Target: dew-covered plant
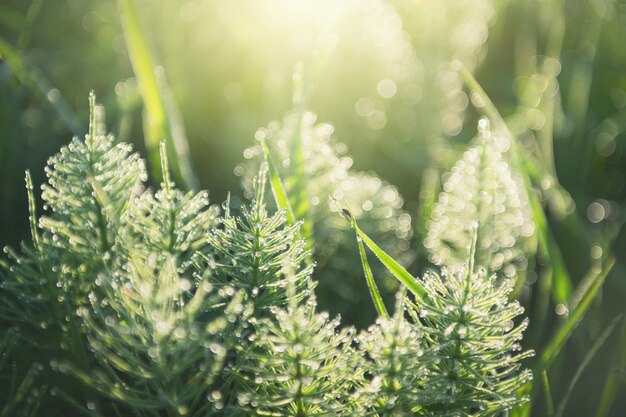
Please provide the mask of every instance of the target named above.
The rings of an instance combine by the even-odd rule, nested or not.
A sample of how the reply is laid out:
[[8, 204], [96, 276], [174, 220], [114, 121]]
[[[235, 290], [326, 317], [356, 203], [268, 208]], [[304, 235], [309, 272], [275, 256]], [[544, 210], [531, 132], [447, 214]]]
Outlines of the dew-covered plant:
[[239, 408], [245, 415], [264, 416], [353, 416], [355, 407], [349, 394], [362, 383], [362, 374], [358, 372], [360, 359], [350, 345], [355, 331], [351, 328], [339, 330], [340, 323], [338, 319], [330, 320], [327, 313], [315, 313], [316, 303], [312, 300], [299, 307], [293, 304], [286, 308], [274, 308], [272, 319], [268, 318], [253, 323], [255, 330], [251, 348], [242, 360], [239, 369], [243, 388], [238, 398]]
[[476, 266], [476, 229], [473, 230], [468, 260], [463, 268], [452, 271], [443, 268], [441, 273], [427, 272], [423, 279], [425, 295], [416, 299], [409, 309], [413, 318], [423, 323], [425, 344], [434, 352], [435, 361], [427, 365], [427, 385], [433, 394], [423, 400], [422, 414], [430, 416], [455, 416], [459, 415], [488, 416], [498, 415], [527, 400], [515, 392], [532, 377], [529, 369], [519, 372], [521, 360], [532, 355], [532, 351], [520, 352], [522, 335], [528, 324], [527, 320], [516, 323], [524, 310], [517, 301], [510, 301], [509, 297], [515, 281], [511, 278], [498, 282], [495, 275], [488, 274], [484, 268]]
[[[370, 173], [351, 170], [353, 162], [344, 144], [336, 142], [332, 135], [334, 129], [330, 123], [317, 123], [317, 116], [310, 112], [303, 112], [296, 109], [287, 115], [281, 123], [273, 121], [268, 126], [257, 131], [256, 137], [261, 143], [246, 149], [243, 156], [248, 160], [238, 166], [236, 172], [243, 176], [242, 184], [246, 193], [252, 195], [253, 179], [264, 156], [263, 148], [266, 147], [282, 179], [295, 214], [304, 220], [304, 230], [312, 247], [319, 274], [317, 292], [323, 307], [342, 314], [350, 322], [366, 326], [363, 317], [355, 315], [369, 302], [366, 289], [362, 287], [359, 261], [354, 249], [353, 237], [348, 224], [337, 215], [337, 209], [332, 200], [341, 200], [387, 252], [405, 262], [410, 261], [409, 243], [412, 236], [411, 217], [403, 209], [403, 200], [396, 188]], [[375, 266], [375, 270], [383, 279], [383, 291], [387, 296], [396, 288], [395, 281], [386, 277], [384, 268]]]
[[523, 310], [517, 301], [508, 301], [515, 281], [511, 278], [500, 281], [475, 264], [476, 232], [475, 228], [471, 231], [473, 238], [466, 263], [452, 272], [443, 267], [440, 273], [429, 271], [421, 278], [407, 277], [414, 280], [414, 297], [399, 296], [395, 313], [391, 318], [383, 310], [377, 322], [359, 337], [360, 346], [370, 360], [365, 367], [372, 380], [358, 395], [365, 412], [380, 416], [410, 415], [429, 416], [497, 416], [528, 400], [516, 391], [532, 378], [529, 370], [522, 370], [520, 361], [532, 355], [532, 351], [520, 352], [522, 334], [528, 325], [527, 320], [517, 323]]
[[214, 260], [208, 265], [213, 271], [207, 271], [215, 285], [232, 285], [245, 293], [246, 300], [251, 303], [257, 318], [265, 314], [271, 307], [287, 305], [289, 298], [287, 292], [287, 281], [282, 273], [285, 262], [294, 267], [292, 282], [295, 290], [290, 297], [299, 301], [309, 296], [313, 286], [309, 278], [313, 266], [304, 262], [310, 253], [305, 248], [305, 242], [298, 237], [301, 223], [287, 225], [285, 213], [278, 211], [270, 216], [264, 202], [265, 196], [267, 167], [263, 165], [254, 181], [255, 197], [250, 207], [243, 207], [241, 217], [233, 217], [228, 210], [220, 221], [221, 227], [213, 229], [207, 239], [214, 251]]
[[489, 129], [488, 119], [482, 119], [476, 144], [466, 151], [463, 156], [444, 177], [443, 189], [432, 209], [431, 220], [426, 224], [427, 232], [423, 243], [429, 253], [429, 258], [434, 264], [454, 268], [465, 264], [470, 246], [472, 225], [477, 222], [478, 241], [476, 251], [476, 262], [493, 272], [502, 270], [507, 277], [515, 276], [518, 268], [525, 269], [529, 240], [534, 234], [534, 225], [531, 219], [531, 209], [520, 177], [510, 166], [506, 152], [511, 145], [507, 138], [495, 136]]
[[[403, 218], [397, 191], [371, 175], [350, 173], [348, 161], [340, 159], [329, 142], [330, 126], [315, 126], [310, 114], [302, 119], [303, 153], [313, 164], [306, 190], [312, 191], [309, 214], [316, 220], [294, 218], [300, 198], [273, 212], [266, 204], [270, 186], [275, 196], [285, 192], [273, 156], [285, 157], [278, 142], [270, 148], [262, 143], [265, 159], [251, 183], [252, 201], [235, 214], [227, 200], [223, 216], [209, 204], [207, 192], [179, 192], [170, 178], [166, 146], [161, 146], [162, 183], [156, 191], [148, 186], [143, 161], [126, 145], [117, 143], [94, 126], [95, 97], [91, 95], [91, 127], [84, 141], [76, 139], [50, 160], [43, 189], [44, 215], [38, 220], [32, 181], [27, 173], [32, 242], [22, 244], [21, 251], [6, 250], [10, 258], [1, 262], [0, 319], [3, 325], [0, 364], [0, 381], [11, 386], [1, 415], [65, 415], [78, 412], [88, 415], [185, 416], [464, 416], [497, 417], [526, 400], [515, 392], [531, 375], [521, 368], [520, 340], [527, 323], [518, 321], [523, 308], [509, 299], [513, 277], [498, 279], [481, 267], [477, 247], [498, 253], [493, 247], [477, 245], [476, 239], [488, 239], [493, 229], [471, 234], [462, 263], [442, 257], [441, 273], [429, 272], [417, 279], [362, 230], [374, 225], [381, 236], [401, 236], [395, 254], [406, 251]], [[381, 317], [357, 337], [355, 328], [342, 326], [341, 319], [318, 311], [318, 298], [329, 296], [328, 289], [315, 293], [317, 280], [342, 278], [352, 263], [366, 267], [369, 289]], [[393, 316], [388, 316], [364, 252], [364, 241], [401, 285]], [[341, 265], [336, 257], [348, 257], [331, 234], [356, 229], [360, 256]], [[310, 238], [321, 250], [335, 250], [327, 263], [315, 273]], [[336, 186], [333, 206], [321, 199], [326, 182]], [[297, 177], [286, 182], [288, 192], [298, 191]], [[367, 295], [368, 286], [356, 281], [351, 283]], [[328, 217], [339, 210], [349, 222], [339, 216]]]
[[356, 393], [362, 414], [383, 417], [410, 415], [413, 408], [423, 400], [426, 367], [432, 359], [425, 349], [423, 328], [407, 318], [405, 309], [408, 299], [402, 291], [397, 297], [395, 314], [391, 317], [380, 316], [374, 325], [360, 335], [358, 341], [359, 347], [369, 360], [365, 362], [366, 371], [371, 377], [366, 386]]

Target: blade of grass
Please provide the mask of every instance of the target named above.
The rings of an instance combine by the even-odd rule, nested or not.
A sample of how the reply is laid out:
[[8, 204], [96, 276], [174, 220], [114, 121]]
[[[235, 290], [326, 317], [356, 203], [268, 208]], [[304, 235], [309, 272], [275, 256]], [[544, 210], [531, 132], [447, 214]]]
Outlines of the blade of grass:
[[421, 236], [425, 236], [427, 232], [427, 223], [431, 220], [433, 207], [436, 202], [437, 197], [440, 187], [440, 176], [435, 166], [425, 168], [422, 174], [422, 182], [419, 197], [419, 213], [417, 226]]
[[[298, 219], [295, 215], [286, 189], [281, 178], [280, 174], [265, 140], [260, 140], [267, 169], [269, 173], [270, 186], [278, 209], [284, 210], [287, 218], [287, 223], [292, 226]], [[310, 249], [312, 240], [312, 235], [307, 238], [305, 236], [306, 247]], [[310, 251], [306, 261], [310, 264], [314, 262]], [[298, 231], [297, 239], [303, 238], [302, 228]]]
[[275, 163], [265, 140], [260, 140], [265, 160], [267, 162], [270, 176], [270, 183], [272, 191], [276, 204], [279, 209], [285, 210], [287, 220], [290, 225], [295, 223], [296, 219], [293, 212], [286, 189], [284, 186], [277, 167]]
[[[542, 354], [541, 354], [533, 372], [536, 375], [540, 375], [547, 370], [550, 365], [556, 357], [590, 307], [593, 301], [602, 287], [609, 273], [612, 269], [615, 263], [614, 258], [609, 258], [601, 272], [596, 275], [588, 289], [582, 297], [574, 310], [570, 314], [568, 318], [556, 332], [554, 336], [544, 349]], [[530, 395], [532, 400], [513, 410], [511, 414], [512, 417], [526, 417], [530, 415], [531, 410], [533, 403], [532, 399], [537, 395], [537, 385], [531, 381], [522, 386], [518, 391], [518, 395]]]
[[323, 71], [329, 63], [329, 58], [334, 48], [334, 38], [322, 36], [318, 39], [317, 45], [311, 55], [311, 59], [305, 70], [304, 64], [298, 62], [293, 73], [293, 93], [292, 97], [294, 122], [287, 131], [285, 139], [290, 149], [290, 160], [289, 171], [285, 178], [287, 187], [289, 191], [288, 196], [292, 210], [295, 219], [302, 220], [301, 234], [305, 239], [309, 248], [313, 245], [313, 223], [310, 217], [310, 202], [308, 192], [308, 177], [305, 170], [306, 162], [302, 131], [302, 120], [316, 86]]
[[363, 243], [362, 239], [357, 234], [356, 238], [359, 250], [359, 253], [363, 269], [371, 296], [374, 304], [379, 315], [388, 319], [389, 315], [374, 279], [367, 257]]
[[0, 37], [0, 60], [6, 62], [20, 82], [28, 88], [38, 98], [56, 112], [60, 119], [72, 134], [77, 136], [81, 135], [84, 130], [82, 124], [73, 111], [71, 107], [65, 100], [59, 90], [54, 88], [51, 84], [40, 71], [29, 67], [26, 61], [17, 50], [12, 47], [4, 38]]
[[562, 417], [566, 406], [574, 388], [580, 377], [593, 358], [606, 341], [611, 334], [621, 318], [621, 315], [614, 319], [596, 341], [593, 345], [580, 364], [570, 383], [567, 388], [567, 390], [556, 411], [555, 417]]
[[552, 417], [555, 411], [554, 408], [554, 404], [551, 391], [550, 384], [548, 378], [547, 372], [544, 370], [542, 373], [542, 381], [546, 403], [547, 413], [548, 417]]
[[626, 369], [626, 315], [622, 319], [622, 323], [616, 353], [613, 357], [607, 378], [604, 386], [601, 398], [595, 417], [606, 417], [615, 399], [620, 383], [620, 375], [618, 369]]
[[28, 198], [29, 216], [29, 220], [31, 232], [31, 236], [36, 250], [39, 251], [41, 250], [39, 234], [37, 229], [38, 225], [36, 213], [36, 203], [33, 191], [33, 187], [32, 178], [29, 170], [26, 170], [25, 175], [26, 186]]
[[544, 350], [540, 358], [538, 365], [539, 370], [547, 369], [552, 362], [556, 357], [565, 343], [569, 338], [576, 327], [580, 322], [591, 305], [596, 296], [597, 296], [614, 264], [615, 260], [611, 257], [607, 262], [602, 271], [596, 276], [588, 290], [581, 299], [577, 306], [565, 322], [557, 331], [553, 338]]
[[128, 52], [135, 75], [144, 104], [144, 126], [146, 146], [150, 155], [151, 166], [157, 177], [161, 179], [159, 145], [162, 140], [166, 141], [175, 177], [180, 184], [187, 188], [195, 188], [199, 185], [193, 171], [189, 155], [188, 143], [182, 124], [179, 120], [174, 102], [169, 93], [162, 69], [156, 67], [154, 58], [149, 48], [134, 0], [118, 0], [122, 24]]
[[310, 217], [310, 202], [308, 190], [308, 177], [305, 170], [306, 162], [302, 131], [302, 120], [322, 73], [329, 63], [329, 59], [335, 48], [335, 37], [321, 35], [318, 39], [315, 48], [311, 54], [310, 61], [306, 66], [301, 62], [296, 65], [293, 75], [293, 93], [292, 97], [294, 122], [287, 131], [285, 139], [290, 149], [290, 160], [289, 171], [286, 175], [285, 180], [289, 192], [287, 196], [289, 200], [294, 219], [302, 220], [301, 234], [307, 243], [307, 248], [311, 248], [313, 244], [313, 231], [314, 225]]
[[417, 278], [413, 277], [404, 267], [384, 251], [364, 232], [360, 229], [353, 215], [346, 209], [343, 208], [341, 210], [342, 215], [349, 221], [351, 226], [356, 232], [357, 238], [361, 238], [365, 244], [394, 276], [403, 284], [417, 297], [427, 303], [428, 301], [428, 296], [426, 291]]
[[539, 231], [539, 243], [540, 249], [545, 256], [549, 259], [552, 270], [552, 276], [551, 291], [553, 299], [556, 304], [567, 304], [571, 296], [573, 286], [565, 265], [561, 251], [549, 227], [545, 213], [537, 197], [529, 186], [528, 195], [535, 224]]
[[289, 191], [288, 196], [293, 213], [295, 219], [299, 219], [303, 221], [301, 232], [309, 247], [312, 245], [313, 226], [309, 214], [308, 179], [305, 170], [305, 163], [304, 148], [302, 130], [302, 119], [304, 115], [307, 97], [303, 95], [303, 82], [304, 74], [303, 65], [299, 63], [294, 71], [293, 76], [293, 112], [294, 118], [292, 123], [287, 132], [285, 139], [290, 149], [290, 160], [289, 171], [286, 175], [286, 183]]

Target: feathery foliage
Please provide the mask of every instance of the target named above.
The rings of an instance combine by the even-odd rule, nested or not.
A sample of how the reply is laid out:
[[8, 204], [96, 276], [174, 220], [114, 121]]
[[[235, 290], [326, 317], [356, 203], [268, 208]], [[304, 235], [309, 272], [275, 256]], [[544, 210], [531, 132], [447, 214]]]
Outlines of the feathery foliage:
[[169, 254], [155, 255], [146, 264], [139, 260], [132, 260], [122, 268], [98, 276], [104, 297], [98, 298], [94, 293], [90, 294], [91, 309], [82, 306], [77, 312], [84, 320], [90, 347], [99, 366], [89, 375], [62, 364], [61, 368], [67, 367], [82, 380], [104, 395], [122, 403], [138, 414], [159, 416], [164, 411], [171, 415], [200, 416], [217, 407], [205, 401], [214, 380], [221, 370], [226, 353], [222, 338], [233, 312], [231, 307], [222, 315], [212, 317], [208, 314], [227, 297], [228, 290], [219, 295], [211, 294], [211, 285], [206, 281], [193, 290], [190, 280], [178, 276], [175, 258]]
[[244, 388], [238, 398], [240, 406], [246, 415], [263, 416], [347, 416], [354, 415], [349, 393], [362, 382], [358, 371], [359, 359], [351, 347], [351, 342], [354, 336], [354, 329], [348, 328], [338, 331], [339, 319], [329, 320], [327, 313], [315, 313], [316, 305], [313, 299], [298, 307], [293, 304], [285, 308], [273, 308], [273, 317], [253, 322], [255, 330], [251, 348], [246, 354], [246, 360], [239, 366]]
[[420, 413], [430, 416], [495, 416], [528, 399], [517, 395], [516, 390], [532, 377], [529, 369], [518, 372], [521, 366], [520, 361], [532, 355], [532, 350], [520, 353], [522, 334], [528, 324], [527, 319], [516, 325], [515, 320], [524, 312], [518, 301], [510, 301], [509, 296], [513, 288], [514, 279], [508, 278], [497, 284], [495, 276], [488, 274], [485, 269], [475, 266], [476, 234], [474, 230], [469, 259], [464, 267], [453, 271], [443, 268], [440, 274], [430, 271], [423, 278], [423, 284], [428, 294], [428, 303], [418, 298], [412, 306], [411, 313], [415, 320], [421, 320], [424, 324], [426, 346], [436, 353], [437, 360], [428, 366], [426, 384], [433, 396], [426, 399]]
[[[262, 162], [253, 186], [254, 200], [236, 216], [228, 209], [222, 217], [208, 203], [207, 193], [181, 193], [170, 179], [165, 145], [161, 146], [162, 185], [157, 192], [143, 186], [146, 176], [142, 160], [95, 128], [95, 97], [91, 96], [91, 129], [84, 142], [75, 140], [51, 160], [42, 196], [50, 212], [37, 223], [31, 178], [27, 175], [31, 214], [32, 244], [23, 244], [21, 254], [7, 249], [12, 259], [3, 261], [0, 316], [19, 336], [6, 335], [13, 349], [8, 357], [16, 371], [11, 381], [25, 381], [14, 389], [16, 405], [27, 391], [32, 402], [24, 409], [34, 415], [45, 404], [66, 404], [91, 415], [182, 416], [256, 415], [261, 416], [390, 416], [399, 415], [492, 417], [525, 400], [513, 394], [531, 375], [518, 362], [530, 353], [516, 353], [526, 323], [513, 325], [522, 309], [516, 301], [508, 301], [512, 279], [498, 280], [473, 264], [478, 261], [475, 233], [464, 267], [443, 268], [441, 275], [429, 272], [422, 279], [414, 278], [355, 224], [358, 217], [366, 229], [377, 217], [369, 218], [364, 213], [379, 213], [397, 235], [403, 219], [396, 190], [365, 174], [349, 174], [347, 161], [333, 160], [327, 130], [318, 145], [332, 163], [315, 162], [341, 186], [332, 195], [350, 203], [349, 208], [366, 217], [350, 216], [351, 224], [332, 229], [319, 220], [315, 232], [354, 228], [370, 249], [414, 291], [415, 300], [400, 292], [394, 317], [382, 317], [356, 340], [353, 327], [341, 328], [339, 318], [330, 320], [328, 313], [318, 313], [310, 251], [301, 233], [301, 220], [289, 224], [284, 210], [271, 214], [265, 205], [267, 164]], [[361, 179], [376, 186], [355, 197], [372, 199], [356, 202], [348, 198]], [[50, 364], [27, 366], [29, 358], [46, 357]], [[311, 182], [322, 190], [322, 180], [311, 174]], [[377, 211], [376, 200], [386, 208], [384, 213]], [[18, 352], [18, 343], [28, 348]]]
[[427, 353], [423, 341], [423, 331], [420, 326], [408, 320], [405, 316], [405, 304], [407, 300], [402, 292], [397, 298], [395, 314], [391, 317], [379, 317], [374, 325], [358, 337], [359, 347], [367, 356], [370, 360], [366, 362], [366, 368], [371, 378], [366, 387], [358, 392], [357, 396], [360, 407], [360, 414], [385, 417], [410, 415], [414, 407], [418, 405], [423, 398], [424, 387], [426, 375], [426, 366], [431, 359]]
[[232, 217], [228, 211], [220, 221], [222, 227], [214, 229], [208, 236], [208, 241], [215, 252], [214, 271], [210, 279], [217, 285], [232, 285], [244, 291], [246, 301], [252, 303], [255, 313], [262, 314], [271, 307], [286, 305], [288, 300], [287, 286], [288, 282], [283, 273], [285, 262], [294, 267], [294, 275], [293, 280], [295, 288], [294, 299], [303, 300], [314, 288], [309, 278], [313, 267], [304, 263], [309, 253], [305, 248], [305, 242], [298, 238], [300, 223], [287, 226], [285, 212], [279, 211], [270, 216], [264, 204], [267, 167], [263, 165], [255, 182], [255, 197], [251, 206], [243, 208], [241, 217]]
[[432, 209], [432, 220], [426, 224], [427, 234], [424, 240], [424, 245], [429, 252], [429, 259], [437, 265], [453, 268], [463, 265], [468, 257], [471, 237], [470, 229], [474, 223], [478, 222], [477, 264], [484, 266], [491, 272], [502, 270], [507, 277], [515, 276], [518, 268], [525, 269], [527, 247], [526, 243], [535, 231], [531, 218], [530, 207], [518, 175], [511, 169], [506, 158], [506, 151], [509, 146], [508, 139], [494, 136], [489, 130], [487, 119], [482, 119], [479, 124], [480, 130], [476, 145], [465, 152], [462, 159], [457, 162], [444, 180], [443, 191]]
[[497, 416], [518, 404], [524, 403], [528, 398], [519, 396], [516, 391], [533, 377], [529, 370], [522, 370], [520, 361], [532, 355], [532, 351], [520, 352], [522, 334], [528, 323], [526, 319], [516, 326], [514, 322], [523, 310], [519, 303], [508, 299], [513, 287], [514, 279], [508, 278], [499, 283], [482, 268], [475, 270], [476, 232], [474, 227], [467, 264], [451, 272], [443, 268], [440, 275], [429, 270], [420, 281], [427, 294], [412, 301], [400, 295], [394, 317], [381, 317], [361, 338], [361, 347], [371, 359], [368, 370], [372, 376], [372, 382], [360, 395], [372, 414], [376, 416], [406, 415], [410, 413], [422, 416]]
[[[403, 200], [396, 188], [372, 174], [351, 170], [352, 159], [346, 155], [346, 146], [332, 139], [333, 126], [326, 123], [317, 123], [315, 113], [294, 111], [285, 117], [282, 123], [272, 122], [267, 127], [257, 131], [256, 138], [265, 142], [283, 180], [292, 208], [307, 204], [308, 221], [312, 226], [312, 245], [320, 278], [317, 293], [323, 308], [339, 313], [350, 322], [366, 323], [352, 312], [358, 310], [369, 300], [367, 290], [361, 286], [361, 278], [357, 272], [360, 268], [353, 245], [353, 236], [348, 225], [335, 213], [337, 209], [329, 197], [339, 200], [349, 208], [356, 219], [368, 229], [385, 250], [407, 262], [412, 258], [408, 250], [412, 233], [410, 216], [402, 210]], [[243, 176], [242, 184], [247, 194], [252, 195], [252, 179], [263, 155], [262, 145], [257, 145], [244, 150], [244, 156], [252, 161], [240, 164], [235, 171]], [[395, 279], [384, 279], [384, 288], [386, 296], [396, 287]], [[293, 154], [295, 147], [303, 155], [299, 158]], [[376, 269], [380, 273], [384, 276], [384, 269]], [[297, 161], [305, 165], [299, 169]]]
[[209, 206], [208, 195], [206, 191], [198, 193], [190, 192], [184, 193], [174, 187], [169, 174], [167, 153], [164, 141], [161, 145], [161, 169], [164, 180], [160, 189], [154, 193], [149, 191], [144, 192], [133, 199], [127, 210], [123, 219], [124, 224], [128, 226], [125, 230], [127, 234], [126, 239], [133, 242], [133, 251], [139, 248], [147, 257], [152, 253], [168, 253], [174, 256], [178, 267], [186, 270], [191, 268], [198, 254], [205, 254], [210, 252], [206, 236], [212, 228], [216, 225], [218, 210], [216, 206]]

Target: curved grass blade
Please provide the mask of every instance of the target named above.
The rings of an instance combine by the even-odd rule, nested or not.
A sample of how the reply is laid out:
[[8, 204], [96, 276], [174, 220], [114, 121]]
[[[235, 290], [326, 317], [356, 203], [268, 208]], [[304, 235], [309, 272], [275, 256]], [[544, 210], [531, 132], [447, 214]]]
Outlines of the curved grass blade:
[[[293, 225], [298, 219], [295, 215], [288, 194], [272, 156], [265, 140], [260, 140], [265, 160], [269, 174], [270, 185], [274, 199], [278, 208], [285, 211], [288, 225]], [[301, 238], [304, 237], [307, 250], [312, 247], [312, 236], [303, 237], [302, 227], [297, 234], [297, 238]], [[306, 261], [311, 264], [314, 262], [310, 251]], [[261, 198], [257, 198], [257, 202], [259, 202]]]
[[572, 282], [568, 272], [560, 249], [549, 227], [545, 213], [538, 198], [530, 187], [526, 186], [533, 215], [533, 219], [539, 232], [539, 245], [541, 252], [550, 260], [552, 278], [551, 283], [551, 290], [553, 301], [557, 304], [562, 304], [567, 305], [573, 290]]
[[559, 353], [561, 349], [571, 335], [573, 331], [582, 319], [605, 282], [606, 278], [614, 265], [615, 261], [612, 257], [607, 262], [602, 271], [594, 278], [593, 282], [577, 306], [562, 326], [557, 331], [553, 338], [544, 350], [539, 360], [538, 367], [540, 370], [547, 369]]
[[620, 383], [620, 376], [619, 369], [626, 369], [626, 315], [622, 319], [622, 324], [620, 332], [620, 336], [616, 352], [613, 357], [608, 376], [605, 384], [600, 402], [595, 417], [606, 417], [616, 397]]
[[555, 411], [554, 406], [550, 384], [548, 378], [547, 372], [544, 370], [542, 373], [542, 381], [546, 403], [547, 413], [548, 417], [552, 417]]
[[198, 182], [193, 172], [186, 135], [175, 104], [169, 92], [163, 71], [156, 68], [155, 61], [141, 26], [137, 9], [134, 0], [119, 0], [118, 3], [127, 47], [134, 73], [137, 79], [140, 93], [144, 103], [144, 126], [146, 146], [150, 154], [151, 166], [157, 177], [161, 179], [159, 145], [162, 140], [166, 141], [175, 177], [185, 188], [197, 188]]
[[285, 210], [288, 224], [293, 224], [297, 221], [290, 203], [288, 194], [280, 176], [280, 174], [272, 157], [268, 146], [265, 140], [260, 140], [264, 156], [264, 158], [268, 165], [270, 179], [270, 183], [272, 191], [276, 204], [279, 209]]
[[379, 315], [386, 318], [389, 318], [389, 315], [379, 291], [374, 279], [367, 257], [363, 243], [362, 239], [357, 235], [356, 237], [359, 250], [359, 253], [362, 264], [363, 269], [371, 296], [374, 304]]
[[[571, 335], [573, 331], [585, 315], [604, 283], [615, 262], [614, 258], [609, 258], [601, 272], [595, 276], [585, 293], [576, 307], [562, 326], [557, 330], [555, 335], [545, 348], [540, 356], [533, 372], [536, 375], [540, 375], [547, 370]], [[533, 403], [532, 399], [537, 395], [537, 385], [530, 381], [518, 390], [518, 395], [531, 395], [531, 401], [513, 410], [511, 414], [512, 417], [529, 417]]]
[[38, 224], [36, 214], [36, 203], [33, 191], [33, 184], [31, 175], [29, 170], [26, 170], [25, 175], [26, 186], [28, 199], [29, 215], [29, 220], [31, 232], [31, 236], [36, 250], [41, 252], [40, 240], [38, 231], [37, 227]]
[[356, 232], [357, 238], [361, 238], [365, 244], [376, 256], [390, 272], [416, 296], [428, 303], [428, 296], [426, 291], [417, 278], [413, 277], [404, 267], [384, 251], [364, 232], [359, 227], [356, 220], [348, 210], [342, 207], [341, 211], [342, 215], [349, 221], [351, 226]]
[[595, 355], [603, 345], [611, 334], [621, 318], [621, 315], [614, 319], [596, 341], [593, 345], [580, 364], [570, 383], [567, 388], [567, 390], [556, 411], [555, 417], [562, 417], [564, 413], [565, 408], [574, 388], [580, 377]]

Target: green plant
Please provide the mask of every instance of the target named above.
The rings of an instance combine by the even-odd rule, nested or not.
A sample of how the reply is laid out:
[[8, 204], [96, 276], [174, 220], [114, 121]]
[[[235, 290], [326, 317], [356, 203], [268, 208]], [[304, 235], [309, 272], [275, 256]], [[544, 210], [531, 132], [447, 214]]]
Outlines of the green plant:
[[[344, 144], [336, 142], [332, 136], [333, 126], [327, 123], [317, 123], [316, 114], [295, 110], [285, 117], [282, 123], [271, 122], [268, 127], [257, 130], [256, 137], [261, 143], [244, 150], [244, 157], [249, 160], [239, 165], [236, 171], [243, 176], [242, 184], [247, 195], [252, 195], [252, 181], [260, 163], [265, 159], [275, 167], [282, 181], [289, 204], [297, 217], [305, 222], [303, 232], [307, 233], [319, 274], [317, 292], [322, 307], [341, 314], [347, 321], [364, 327], [369, 321], [359, 313], [368, 302], [367, 290], [361, 285], [359, 261], [354, 252], [353, 237], [349, 225], [337, 215], [337, 209], [332, 200], [337, 199], [349, 208], [353, 216], [361, 222], [386, 251], [403, 262], [409, 263], [413, 257], [408, 250], [412, 235], [411, 216], [402, 210], [403, 200], [396, 188], [370, 173], [356, 171], [351, 168], [353, 162]], [[384, 278], [382, 289], [385, 297], [389, 299], [397, 287], [394, 280], [386, 276], [384, 268], [375, 265], [375, 272]]]
[[255, 331], [250, 350], [245, 353], [238, 370], [242, 387], [238, 397], [239, 407], [245, 415], [264, 416], [349, 416], [354, 414], [355, 406], [349, 397], [352, 390], [362, 384], [362, 375], [359, 371], [360, 359], [351, 346], [354, 333], [352, 328], [338, 330], [340, 323], [338, 319], [329, 320], [327, 313], [315, 313], [316, 303], [312, 300], [301, 306], [292, 305], [286, 308], [273, 309], [273, 318], [253, 322]]
[[447, 175], [442, 191], [432, 209], [432, 218], [427, 224], [428, 232], [424, 240], [424, 245], [429, 252], [429, 258], [434, 264], [446, 266], [450, 268], [461, 266], [466, 262], [471, 236], [469, 231], [473, 224], [477, 222], [478, 245], [476, 256], [476, 262], [494, 272], [502, 270], [506, 276], [511, 277], [518, 275], [518, 267], [522, 270], [526, 269], [527, 255], [530, 251], [528, 241], [534, 234], [534, 225], [531, 219], [531, 211], [520, 176], [511, 168], [505, 153], [511, 145], [507, 137], [498, 137], [490, 132], [488, 119], [484, 119], [480, 121], [481, 128], [476, 145], [468, 149]]
[[[76, 140], [50, 160], [42, 196], [50, 212], [37, 221], [31, 179], [27, 174], [31, 216], [32, 245], [23, 244], [22, 255], [11, 251], [13, 262], [5, 262], [1, 290], [3, 321], [15, 329], [32, 348], [8, 353], [19, 378], [25, 378], [19, 392], [31, 389], [44, 404], [67, 404], [94, 416], [109, 413], [155, 416], [246, 415], [348, 416], [358, 412], [381, 416], [401, 413], [492, 416], [517, 404], [510, 395], [528, 376], [528, 372], [517, 373], [519, 356], [509, 356], [518, 346], [523, 327], [509, 324], [521, 311], [519, 304], [506, 302], [510, 279], [494, 287], [493, 278], [474, 269], [474, 250], [469, 255], [469, 267], [450, 274], [426, 274], [423, 279], [414, 278], [378, 247], [381, 256], [416, 294], [414, 298], [401, 295], [394, 318], [381, 317], [377, 324], [359, 338], [359, 350], [354, 344], [354, 328], [339, 329], [340, 321], [317, 312], [310, 256], [298, 222], [289, 225], [284, 210], [270, 215], [265, 205], [267, 164], [263, 163], [254, 184], [254, 201], [236, 217], [228, 209], [222, 218], [208, 204], [206, 193], [178, 192], [170, 179], [165, 145], [161, 145], [162, 188], [155, 192], [141, 186], [146, 177], [142, 162], [125, 144], [118, 145], [95, 128], [95, 96], [91, 96], [90, 130], [84, 141]], [[47, 388], [23, 363], [34, 355], [50, 359], [45, 371]], [[6, 334], [14, 346], [21, 340]]]

